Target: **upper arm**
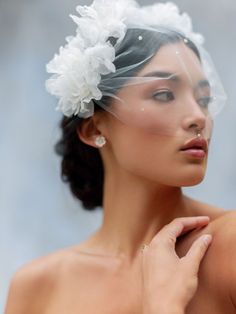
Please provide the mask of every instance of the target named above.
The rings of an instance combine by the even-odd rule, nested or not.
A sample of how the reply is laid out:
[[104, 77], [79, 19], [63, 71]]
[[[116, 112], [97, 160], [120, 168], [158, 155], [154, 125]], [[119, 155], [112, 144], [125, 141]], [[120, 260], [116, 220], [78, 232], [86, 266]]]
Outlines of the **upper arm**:
[[236, 211], [231, 215], [229, 223], [229, 227], [227, 233], [227, 248], [228, 254], [229, 274], [229, 278], [230, 296], [232, 303], [236, 311]]
[[218, 256], [221, 262], [221, 266], [222, 272], [226, 277], [224, 282], [226, 283], [230, 301], [236, 310], [236, 210], [231, 211], [222, 218], [222, 222], [219, 226], [218, 237], [218, 242], [220, 243], [219, 247]]

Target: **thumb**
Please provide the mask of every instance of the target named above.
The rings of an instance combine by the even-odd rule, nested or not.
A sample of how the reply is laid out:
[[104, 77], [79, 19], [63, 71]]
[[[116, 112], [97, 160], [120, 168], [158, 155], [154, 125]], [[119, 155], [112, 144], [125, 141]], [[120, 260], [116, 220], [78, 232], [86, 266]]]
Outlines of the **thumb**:
[[197, 275], [199, 268], [201, 262], [212, 240], [212, 235], [208, 234], [206, 234], [201, 236], [196, 240], [195, 240], [188, 252], [184, 258], [188, 266], [189, 269], [189, 265], [190, 266], [192, 274], [195, 275]]

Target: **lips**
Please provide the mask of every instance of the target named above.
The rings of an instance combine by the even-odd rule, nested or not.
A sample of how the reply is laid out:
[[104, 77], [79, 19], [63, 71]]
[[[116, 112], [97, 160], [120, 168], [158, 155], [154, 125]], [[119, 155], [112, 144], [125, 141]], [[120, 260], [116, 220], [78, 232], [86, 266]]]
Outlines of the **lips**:
[[181, 149], [183, 151], [191, 149], [199, 149], [205, 151], [203, 152], [207, 152], [208, 148], [208, 145], [206, 140], [205, 139], [197, 138], [198, 139], [194, 139], [186, 143]]

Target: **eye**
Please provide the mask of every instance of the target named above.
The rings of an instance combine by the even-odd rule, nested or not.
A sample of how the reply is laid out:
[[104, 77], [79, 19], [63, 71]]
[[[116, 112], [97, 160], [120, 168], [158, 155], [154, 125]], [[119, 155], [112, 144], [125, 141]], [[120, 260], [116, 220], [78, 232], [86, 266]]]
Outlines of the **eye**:
[[212, 102], [213, 98], [209, 96], [207, 97], [205, 97], [198, 99], [198, 103], [201, 107], [206, 108], [208, 108], [209, 104]]
[[168, 90], [161, 90], [159, 91], [158, 91], [153, 94], [153, 98], [158, 101], [162, 102], [166, 102], [174, 100], [174, 96], [173, 93]]

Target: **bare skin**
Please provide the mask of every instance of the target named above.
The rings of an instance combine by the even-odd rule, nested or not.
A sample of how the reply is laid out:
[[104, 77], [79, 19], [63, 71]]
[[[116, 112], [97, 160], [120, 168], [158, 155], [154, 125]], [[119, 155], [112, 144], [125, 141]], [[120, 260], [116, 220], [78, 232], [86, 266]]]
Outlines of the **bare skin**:
[[[122, 313], [127, 314], [142, 313], [141, 270], [140, 266], [141, 260], [140, 250], [133, 258], [124, 255], [114, 256], [102, 251], [98, 252], [95, 247], [95, 235], [79, 245], [56, 252], [30, 263], [17, 272], [13, 280], [7, 307], [6, 314], [21, 313], [20, 308], [25, 309], [21, 312], [34, 314], [41, 313], [49, 314], [80, 313]], [[236, 223], [232, 224], [233, 218], [236, 222], [236, 215], [234, 211], [229, 213], [203, 205], [195, 207], [197, 212], [204, 210], [204, 214], [208, 213], [212, 220], [207, 227], [188, 233], [177, 241], [176, 250], [179, 256], [184, 256], [195, 239], [204, 234], [213, 234], [214, 241], [208, 250], [200, 267], [198, 289], [195, 295], [185, 311], [186, 314], [198, 314], [202, 313], [211, 314], [236, 313], [236, 309], [230, 298], [230, 273], [223, 270], [231, 264], [228, 257], [229, 253], [223, 246], [228, 246], [221, 242], [228, 239], [220, 239], [226, 228], [235, 227]], [[223, 257], [219, 259], [219, 253], [224, 249]], [[227, 231], [235, 236], [234, 229]]]
[[[202, 234], [212, 234], [213, 242], [208, 250], [200, 267], [198, 290], [186, 308], [185, 314], [236, 314], [234, 303], [236, 299], [236, 273], [234, 269], [236, 251], [232, 245], [236, 239], [236, 214], [195, 201], [183, 195], [180, 187], [196, 185], [203, 180], [206, 168], [207, 158], [197, 160], [181, 153], [180, 148], [186, 141], [196, 137], [196, 129], [203, 131], [206, 127], [206, 115], [196, 104], [187, 84], [183, 84], [180, 94], [187, 97], [187, 103], [173, 128], [174, 135], [152, 134], [145, 130], [124, 124], [108, 113], [98, 113], [84, 122], [82, 128], [78, 129], [78, 136], [88, 145], [95, 146], [94, 139], [99, 134], [106, 136], [107, 144], [100, 150], [105, 170], [103, 207], [104, 217], [102, 227], [87, 240], [77, 246], [63, 250], [42, 258], [26, 266], [17, 273], [10, 290], [6, 314], [24, 313], [37, 314], [72, 314], [76, 313], [97, 314], [143, 314], [143, 303], [141, 257], [140, 251], [143, 244], [148, 244], [164, 226], [176, 218], [207, 215], [211, 219], [207, 227], [187, 233], [177, 240], [176, 251], [180, 257], [186, 255], [193, 242]], [[179, 74], [182, 70], [163, 47], [157, 55], [143, 70], [143, 74], [154, 69], [158, 69], [159, 64], [166, 64], [166, 71]], [[121, 92], [123, 98], [129, 98], [129, 105], [138, 101], [145, 102], [146, 87], [132, 87], [132, 99], [130, 99], [131, 91], [124, 88]], [[203, 79], [200, 64], [197, 72], [190, 73], [194, 82]], [[184, 60], [195, 58], [193, 52], [183, 49]], [[165, 115], [159, 118], [164, 127], [170, 125]], [[166, 82], [159, 86], [155, 86], [155, 90], [159, 88], [171, 88]], [[197, 58], [193, 64], [198, 64]]]

